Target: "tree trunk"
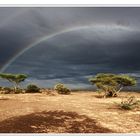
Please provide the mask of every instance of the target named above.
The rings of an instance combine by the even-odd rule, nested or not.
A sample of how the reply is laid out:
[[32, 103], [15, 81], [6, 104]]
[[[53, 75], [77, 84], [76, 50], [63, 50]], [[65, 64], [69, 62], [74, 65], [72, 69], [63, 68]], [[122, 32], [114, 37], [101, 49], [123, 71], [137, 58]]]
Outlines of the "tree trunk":
[[15, 93], [18, 88], [18, 84], [16, 82], [12, 82], [13, 84], [14, 89]]
[[117, 97], [119, 92], [124, 88], [122, 87], [120, 87], [119, 90], [118, 90], [113, 93], [113, 97]]
[[118, 91], [116, 91], [117, 95], [123, 88], [124, 87], [120, 87]]
[[108, 90], [105, 90], [105, 93], [103, 97], [106, 98], [108, 93]]

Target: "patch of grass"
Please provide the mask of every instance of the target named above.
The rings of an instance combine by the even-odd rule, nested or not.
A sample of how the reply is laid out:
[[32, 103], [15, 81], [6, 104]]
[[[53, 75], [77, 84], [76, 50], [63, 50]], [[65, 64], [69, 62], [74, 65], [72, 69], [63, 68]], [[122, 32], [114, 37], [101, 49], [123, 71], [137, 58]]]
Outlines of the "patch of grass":
[[131, 110], [137, 108], [140, 104], [140, 100], [137, 100], [134, 96], [130, 96], [130, 97], [124, 100], [122, 100], [120, 104], [118, 104], [121, 109], [127, 110]]
[[3, 87], [0, 89], [0, 93], [3, 94], [18, 94], [23, 93], [23, 89], [17, 88], [18, 89], [14, 89], [9, 87]]
[[13, 89], [8, 87], [2, 87], [0, 93], [3, 94], [9, 94], [13, 93]]

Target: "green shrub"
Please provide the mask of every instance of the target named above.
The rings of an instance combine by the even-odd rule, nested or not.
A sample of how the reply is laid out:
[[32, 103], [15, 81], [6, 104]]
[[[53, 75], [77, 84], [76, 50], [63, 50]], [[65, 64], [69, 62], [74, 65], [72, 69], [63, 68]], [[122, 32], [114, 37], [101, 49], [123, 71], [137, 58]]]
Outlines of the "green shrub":
[[23, 93], [23, 90], [19, 88], [15, 89], [13, 92], [16, 94]]
[[1, 90], [3, 94], [8, 94], [13, 93], [13, 89], [8, 87], [3, 87]]
[[26, 89], [25, 92], [28, 93], [35, 93], [40, 92], [40, 88], [36, 85], [32, 84], [29, 84]]
[[15, 89], [8, 87], [3, 87], [0, 89], [0, 93], [3, 94], [16, 94], [23, 93], [23, 90], [19, 88]]
[[71, 93], [70, 89], [69, 89], [62, 84], [60, 82], [58, 85], [57, 83], [54, 87], [54, 91], [55, 90], [60, 94], [62, 94], [67, 95]]
[[121, 109], [127, 110], [131, 110], [136, 108], [136, 106], [137, 108], [140, 103], [140, 101], [138, 100], [133, 96], [130, 97], [125, 100], [122, 100], [120, 104], [118, 105], [122, 108]]

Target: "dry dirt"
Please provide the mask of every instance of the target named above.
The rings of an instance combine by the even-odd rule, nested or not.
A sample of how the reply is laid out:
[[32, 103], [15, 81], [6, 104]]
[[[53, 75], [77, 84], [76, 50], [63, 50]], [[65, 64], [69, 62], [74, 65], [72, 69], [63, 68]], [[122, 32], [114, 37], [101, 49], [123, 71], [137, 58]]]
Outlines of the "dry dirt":
[[116, 103], [120, 103], [123, 98], [133, 95], [140, 100], [140, 93], [134, 93], [130, 92], [120, 93], [119, 97], [115, 98], [98, 98], [98, 94], [94, 92], [81, 91], [77, 92], [74, 92], [70, 95], [57, 95], [53, 96], [39, 93], [29, 94], [0, 94], [0, 133], [140, 133], [140, 109], [126, 111], [122, 110], [117, 107]]

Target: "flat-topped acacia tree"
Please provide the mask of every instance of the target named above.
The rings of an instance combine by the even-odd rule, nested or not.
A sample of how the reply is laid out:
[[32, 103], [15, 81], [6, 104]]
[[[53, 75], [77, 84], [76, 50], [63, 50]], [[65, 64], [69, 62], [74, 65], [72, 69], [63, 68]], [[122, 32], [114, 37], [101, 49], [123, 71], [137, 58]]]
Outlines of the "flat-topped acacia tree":
[[5, 73], [0, 73], [0, 78], [5, 79], [12, 83], [14, 87], [15, 90], [19, 88], [20, 87], [19, 84], [25, 80], [28, 76], [25, 74], [19, 74]]
[[117, 96], [117, 95], [123, 88], [128, 86], [132, 86], [136, 85], [136, 81], [135, 78], [128, 76], [130, 75], [115, 74], [105, 73], [107, 74], [101, 73], [98, 74], [94, 77], [89, 79], [89, 80], [93, 85], [97, 85], [96, 86], [99, 90], [104, 92], [105, 93], [105, 97], [110, 96], [110, 97]]

